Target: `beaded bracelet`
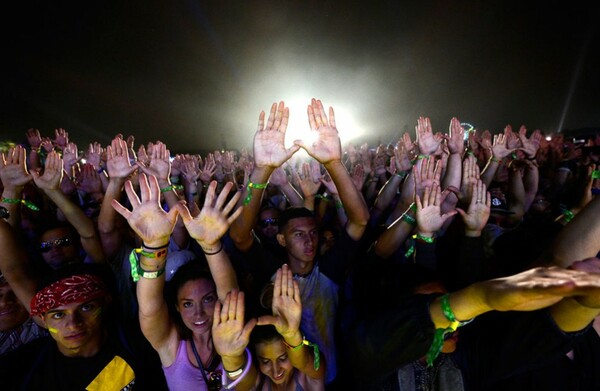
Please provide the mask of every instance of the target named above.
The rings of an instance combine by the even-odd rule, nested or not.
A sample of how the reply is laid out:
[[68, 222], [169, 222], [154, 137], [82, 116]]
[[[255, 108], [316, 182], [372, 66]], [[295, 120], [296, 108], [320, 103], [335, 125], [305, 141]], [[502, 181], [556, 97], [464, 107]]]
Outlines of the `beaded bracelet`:
[[250, 181], [249, 181], [246, 187], [247, 189], [247, 194], [243, 202], [243, 206], [244, 204], [245, 206], [249, 204], [252, 198], [252, 194], [251, 189], [264, 189], [267, 187], [268, 183], [254, 183]]
[[0, 203], [1, 202], [12, 204], [19, 204], [19, 203], [24, 205], [28, 208], [33, 211], [38, 211], [41, 209], [40, 208], [30, 201], [23, 199], [18, 199], [4, 198], [4, 197], [0, 199]]

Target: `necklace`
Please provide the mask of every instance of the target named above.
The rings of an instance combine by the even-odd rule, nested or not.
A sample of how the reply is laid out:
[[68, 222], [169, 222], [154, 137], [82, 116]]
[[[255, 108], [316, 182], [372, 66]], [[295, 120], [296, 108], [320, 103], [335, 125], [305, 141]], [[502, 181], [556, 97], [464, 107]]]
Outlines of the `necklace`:
[[222, 389], [221, 371], [215, 371], [221, 359], [216, 355], [214, 349], [207, 364], [208, 369], [205, 368], [201, 360], [193, 339], [190, 341], [192, 349], [205, 383], [209, 391], [214, 391]]

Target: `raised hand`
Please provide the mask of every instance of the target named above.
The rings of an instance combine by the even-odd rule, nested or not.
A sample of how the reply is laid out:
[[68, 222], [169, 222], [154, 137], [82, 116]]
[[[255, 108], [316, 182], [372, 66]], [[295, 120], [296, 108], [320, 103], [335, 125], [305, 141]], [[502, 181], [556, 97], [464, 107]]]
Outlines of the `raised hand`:
[[478, 166], [474, 157], [470, 155], [463, 161], [463, 164], [461, 186], [460, 190], [461, 194], [460, 200], [462, 204], [467, 205], [471, 203], [473, 192], [473, 185], [477, 184], [479, 180], [480, 176], [479, 166]]
[[294, 171], [294, 175], [298, 177], [296, 179], [298, 182], [301, 190], [305, 198], [311, 197], [315, 195], [318, 191], [321, 185], [320, 179], [320, 175], [316, 182], [311, 174], [311, 169], [309, 163], [304, 163], [301, 172]]
[[457, 154], [462, 155], [464, 151], [464, 129], [457, 118], [453, 117], [451, 120], [449, 127], [449, 135], [445, 137], [447, 141], [447, 145], [448, 149], [451, 154]]
[[215, 245], [226, 232], [231, 224], [241, 213], [243, 207], [234, 208], [242, 193], [238, 192], [227, 202], [227, 198], [234, 187], [232, 182], [226, 183], [218, 197], [216, 197], [216, 193], [217, 181], [212, 181], [207, 190], [203, 207], [197, 216], [193, 218], [187, 207], [182, 203], [178, 203], [176, 206], [191, 237], [197, 241], [205, 249], [213, 249]]
[[250, 319], [246, 325], [244, 322], [245, 304], [244, 299], [244, 293], [235, 290], [228, 293], [222, 305], [218, 300], [215, 304], [212, 328], [212, 339], [217, 353], [223, 358], [238, 357], [244, 354], [245, 349], [249, 342], [250, 334], [256, 324], [256, 319]]
[[126, 219], [129, 225], [142, 240], [145, 245], [151, 247], [161, 247], [167, 244], [172, 233], [177, 219], [179, 208], [172, 208], [167, 214], [160, 204], [160, 191], [157, 179], [153, 176], [148, 176], [141, 174], [139, 180], [141, 200], [134, 191], [131, 181], [127, 181], [125, 185], [125, 190], [132, 207], [132, 211], [130, 211], [113, 198], [112, 205], [115, 210]]
[[208, 154], [205, 160], [199, 177], [201, 181], [205, 184], [211, 183], [210, 182], [212, 178], [215, 174], [216, 168], [216, 163], [212, 154]]
[[[397, 172], [404, 172], [409, 170], [413, 167], [409, 157], [409, 152], [406, 148], [406, 144], [399, 141], [394, 149], [394, 156], [395, 160], [394, 161], [396, 168]], [[410, 141], [410, 135], [409, 138]]]
[[107, 146], [106, 152], [107, 154], [107, 173], [111, 179], [118, 179], [116, 178], [124, 179], [128, 177], [137, 169], [137, 165], [131, 165], [131, 163], [126, 142], [120, 137], [115, 137], [112, 141], [110, 146]]
[[272, 304], [272, 311], [273, 315], [266, 315], [258, 318], [258, 325], [272, 325], [276, 327], [277, 332], [285, 338], [290, 338], [296, 336], [299, 332], [302, 310], [300, 291], [297, 281], [293, 280], [293, 275], [287, 264], [283, 264], [282, 268], [278, 269], [275, 277]]
[[87, 163], [83, 165], [81, 170], [76, 177], [77, 179], [76, 185], [77, 189], [81, 190], [88, 194], [103, 193], [102, 182], [98, 173], [94, 168], [92, 164]]
[[535, 130], [528, 139], [526, 135], [527, 129], [523, 124], [519, 129], [518, 137], [522, 145], [522, 149], [525, 153], [528, 158], [532, 159], [535, 157], [540, 146], [541, 140], [543, 138], [540, 130]]
[[271, 174], [269, 181], [269, 183], [275, 186], [282, 187], [288, 184], [289, 180], [287, 175], [285, 171], [282, 167], [277, 167]]
[[31, 128], [27, 130], [26, 135], [29, 144], [32, 149], [36, 149], [40, 147], [42, 140], [40, 133], [38, 129]]
[[43, 175], [41, 175], [37, 172], [32, 171], [31, 174], [37, 187], [45, 191], [59, 190], [64, 171], [64, 162], [57, 152], [53, 151], [47, 155]]
[[13, 189], [20, 188], [32, 180], [32, 176], [28, 172], [26, 164], [26, 151], [22, 146], [18, 145], [9, 149], [6, 153], [2, 153], [0, 157], [0, 180], [5, 189]]
[[429, 118], [425, 117], [420, 117], [417, 121], [417, 126], [415, 127], [417, 138], [417, 144], [419, 148], [419, 153], [428, 156], [433, 154], [437, 151], [440, 144], [442, 140], [442, 135], [439, 133], [433, 134], [431, 123]]
[[65, 169], [69, 174], [71, 176], [73, 176], [73, 171], [72, 169], [79, 161], [81, 159], [78, 154], [78, 148], [76, 144], [70, 141], [63, 149], [63, 158]]
[[171, 170], [170, 153], [165, 144], [159, 141], [153, 147], [150, 156], [151, 156], [150, 163], [146, 165], [140, 163], [139, 167], [145, 174], [155, 176], [160, 181], [169, 181]]
[[307, 110], [310, 129], [314, 141], [310, 144], [303, 140], [295, 140], [294, 144], [304, 149], [312, 157], [322, 164], [327, 164], [334, 161], [341, 161], [342, 152], [340, 138], [336, 127], [334, 110], [331, 106], [329, 109], [329, 119], [326, 114], [322, 102], [313, 98]]
[[61, 128], [57, 128], [56, 130], [55, 128], [55, 138], [53, 142], [54, 146], [55, 146], [61, 149], [61, 150], [65, 148], [69, 142], [69, 137], [68, 133], [65, 129]]
[[504, 134], [506, 138], [506, 145], [508, 149], [515, 150], [519, 148], [520, 146], [520, 142], [518, 136], [512, 131], [512, 127], [509, 125], [507, 125], [504, 130]]
[[263, 110], [259, 115], [257, 131], [254, 138], [254, 155], [255, 165], [259, 167], [278, 167], [291, 157], [299, 148], [295, 145], [287, 149], [284, 147], [285, 137], [285, 133], [287, 128], [289, 116], [289, 108], [285, 107], [284, 101], [280, 101], [279, 104], [273, 103], [267, 122], [265, 127], [265, 114]]
[[417, 226], [417, 230], [421, 235], [428, 236], [433, 236], [443, 225], [446, 220], [457, 213], [455, 210], [449, 212], [441, 215], [441, 206], [443, 199], [442, 192], [439, 185], [435, 181], [432, 187], [425, 187], [422, 201], [420, 195], [416, 195], [416, 202], [417, 210], [416, 214]]
[[516, 150], [516, 148], [509, 148], [507, 145], [507, 138], [505, 134], [499, 133], [493, 137], [492, 153], [494, 158], [498, 160], [502, 159], [506, 157]]
[[100, 143], [94, 142], [95, 143], [90, 143], [86, 155], [86, 162], [92, 165], [95, 170], [99, 170], [101, 166], [102, 157], [103, 149]]
[[463, 209], [457, 208], [457, 211], [461, 216], [465, 224], [465, 232], [467, 236], [475, 237], [480, 235], [488, 220], [490, 214], [491, 202], [491, 197], [484, 183], [479, 179], [474, 183], [470, 184], [470, 192], [472, 196], [466, 213]]
[[422, 196], [425, 188], [434, 186], [434, 184], [439, 184], [442, 170], [442, 166], [440, 161], [436, 161], [435, 157], [431, 156], [431, 157], [420, 159], [413, 168], [414, 179], [415, 195]]

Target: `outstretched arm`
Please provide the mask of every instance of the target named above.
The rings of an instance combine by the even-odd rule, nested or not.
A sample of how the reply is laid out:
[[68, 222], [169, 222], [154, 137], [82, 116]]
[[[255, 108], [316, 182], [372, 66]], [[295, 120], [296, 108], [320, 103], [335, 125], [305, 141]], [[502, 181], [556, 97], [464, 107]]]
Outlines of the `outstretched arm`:
[[306, 150], [308, 154], [324, 165], [337, 188], [343, 205], [347, 213], [348, 221], [345, 228], [350, 237], [355, 240], [360, 239], [365, 231], [369, 215], [365, 201], [359, 190], [355, 187], [351, 178], [342, 161], [341, 144], [336, 126], [333, 108], [329, 108], [329, 119], [326, 114], [321, 101], [313, 99], [308, 108], [308, 116], [311, 132], [316, 136], [310, 145], [302, 140], [295, 140], [294, 144]]
[[231, 226], [230, 235], [238, 249], [242, 251], [248, 250], [253, 242], [252, 230], [257, 220], [264, 189], [274, 169], [280, 166], [292, 156], [300, 148], [294, 145], [286, 150], [284, 144], [289, 115], [289, 110], [282, 100], [278, 105], [273, 102], [266, 126], [265, 125], [265, 112], [260, 112], [258, 126], [254, 139], [254, 169], [250, 177], [250, 181], [243, 190], [242, 197], [245, 206], [241, 215]]
[[35, 183], [54, 203], [61, 211], [67, 220], [78, 232], [83, 249], [92, 260], [97, 263], [105, 262], [105, 258], [103, 249], [93, 221], [76, 205], [64, 194], [60, 188], [60, 183], [63, 176], [63, 161], [57, 152], [53, 151], [48, 154], [43, 175], [36, 172], [31, 172]]

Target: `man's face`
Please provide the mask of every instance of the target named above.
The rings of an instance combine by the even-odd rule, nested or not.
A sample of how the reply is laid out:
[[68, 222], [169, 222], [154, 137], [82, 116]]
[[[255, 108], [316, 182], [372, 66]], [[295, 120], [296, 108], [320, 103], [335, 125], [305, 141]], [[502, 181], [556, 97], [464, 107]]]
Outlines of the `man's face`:
[[76, 260], [78, 253], [78, 249], [70, 231], [67, 229], [62, 227], [49, 230], [43, 233], [41, 237], [40, 251], [46, 263], [54, 269], [58, 269]]
[[105, 331], [102, 319], [102, 315], [105, 304], [105, 299], [96, 299], [80, 303], [73, 303], [60, 306], [47, 311], [41, 318], [53, 338], [57, 343], [58, 348], [61, 353], [68, 357], [91, 357], [98, 353], [105, 339]]
[[0, 332], [7, 332], [16, 328], [25, 322], [29, 318], [29, 314], [24, 306], [19, 302], [10, 286], [5, 281], [0, 283]]
[[298, 217], [290, 220], [286, 225], [281, 233], [277, 235], [277, 239], [280, 244], [286, 248], [289, 261], [306, 262], [313, 262], [316, 255], [319, 235], [318, 229], [314, 217]]

